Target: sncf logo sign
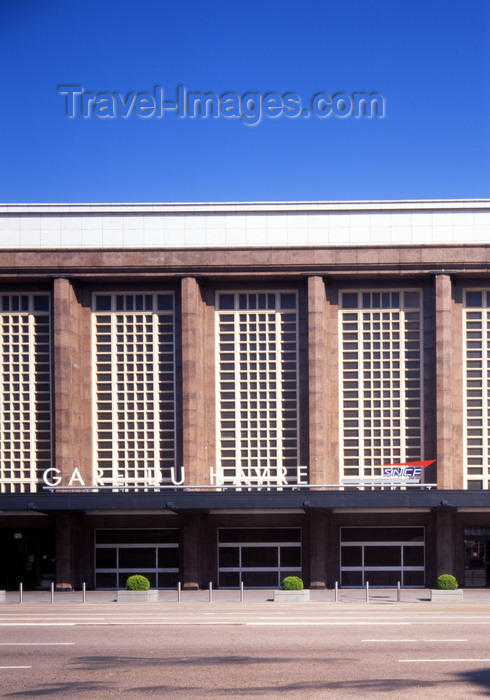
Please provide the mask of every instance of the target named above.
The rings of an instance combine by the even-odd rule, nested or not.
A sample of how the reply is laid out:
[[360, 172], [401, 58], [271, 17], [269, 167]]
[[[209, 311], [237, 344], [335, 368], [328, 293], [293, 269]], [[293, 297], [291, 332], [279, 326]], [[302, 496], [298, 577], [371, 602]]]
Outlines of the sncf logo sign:
[[404, 467], [399, 466], [395, 467], [383, 467], [383, 477], [400, 477], [407, 478], [416, 477], [420, 478], [422, 474], [422, 467]]
[[420, 461], [403, 463], [386, 465], [380, 465], [383, 470], [383, 477], [408, 478], [421, 478], [424, 467], [425, 468], [437, 460], [427, 460], [425, 461]]

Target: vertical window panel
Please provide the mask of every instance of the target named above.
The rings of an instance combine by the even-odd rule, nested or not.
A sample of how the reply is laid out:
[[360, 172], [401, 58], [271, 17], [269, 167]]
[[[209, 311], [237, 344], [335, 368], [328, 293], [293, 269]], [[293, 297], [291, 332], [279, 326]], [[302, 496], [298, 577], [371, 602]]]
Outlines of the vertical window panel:
[[0, 492], [36, 492], [42, 472], [52, 466], [51, 332], [50, 299], [49, 294], [2, 294], [0, 299]]
[[176, 440], [175, 435], [175, 342], [173, 300], [173, 294], [96, 294], [94, 298], [94, 316], [95, 395], [94, 400], [95, 424], [95, 465], [101, 480], [125, 487], [170, 482], [170, 469], [175, 467]]
[[367, 478], [382, 476], [382, 464], [419, 460], [422, 458], [423, 432], [423, 389], [422, 291], [378, 291], [341, 292], [339, 316], [341, 342], [340, 346], [341, 422], [340, 428], [341, 454], [341, 476]]
[[463, 324], [464, 348], [464, 410], [465, 414], [463, 423], [464, 431], [464, 487], [471, 490], [489, 489], [490, 436], [489, 432], [490, 386], [490, 367], [488, 353], [490, 337], [490, 307], [486, 290], [465, 290], [464, 297]]
[[277, 484], [283, 481], [295, 481], [298, 462], [298, 335], [297, 294], [288, 292], [278, 293], [251, 292], [231, 293], [218, 294], [216, 319], [218, 341], [217, 360], [218, 432], [219, 470], [218, 479], [223, 483]]

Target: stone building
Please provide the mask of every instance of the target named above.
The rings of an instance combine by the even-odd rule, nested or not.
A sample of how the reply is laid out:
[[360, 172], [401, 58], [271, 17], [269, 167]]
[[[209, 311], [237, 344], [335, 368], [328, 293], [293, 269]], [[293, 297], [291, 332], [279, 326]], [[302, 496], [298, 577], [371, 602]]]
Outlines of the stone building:
[[144, 573], [155, 587], [239, 587], [277, 587], [285, 574], [302, 575], [307, 586], [427, 586], [441, 573], [454, 573], [463, 586], [490, 586], [489, 410], [490, 402], [490, 200], [454, 201], [308, 202], [219, 204], [154, 204], [4, 205], [0, 207], [0, 538], [4, 562], [0, 576], [0, 588], [80, 587], [118, 588], [131, 573]]

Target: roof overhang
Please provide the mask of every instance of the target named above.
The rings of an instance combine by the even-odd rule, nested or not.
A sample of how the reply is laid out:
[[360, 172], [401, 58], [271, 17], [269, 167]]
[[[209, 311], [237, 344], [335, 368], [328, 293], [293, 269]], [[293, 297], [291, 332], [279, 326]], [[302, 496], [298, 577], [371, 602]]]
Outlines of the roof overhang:
[[490, 491], [446, 490], [367, 490], [325, 491], [302, 489], [284, 491], [227, 489], [220, 491], [196, 491], [134, 492], [130, 493], [118, 492], [84, 492], [0, 494], [0, 511], [58, 513], [62, 512], [83, 513], [102, 510], [107, 512], [128, 511], [132, 512], [163, 511], [181, 514], [190, 513], [194, 514], [225, 511], [242, 511], [317, 510], [330, 511], [366, 509], [372, 510], [385, 509], [457, 509], [474, 510], [490, 508]]

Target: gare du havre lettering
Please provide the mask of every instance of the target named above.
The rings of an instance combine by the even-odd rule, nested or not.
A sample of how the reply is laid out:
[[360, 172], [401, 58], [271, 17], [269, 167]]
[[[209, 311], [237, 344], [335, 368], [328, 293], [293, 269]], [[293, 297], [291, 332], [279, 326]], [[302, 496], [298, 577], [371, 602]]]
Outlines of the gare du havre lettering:
[[[247, 487], [273, 487], [280, 488], [284, 486], [309, 486], [308, 480], [308, 466], [297, 466], [295, 473], [283, 467], [272, 468], [268, 467], [262, 468], [255, 467], [246, 472], [242, 469], [237, 469], [233, 477], [224, 477], [223, 471], [219, 469], [210, 469], [210, 485], [217, 487], [224, 486]], [[44, 471], [42, 477], [45, 487], [50, 488], [60, 487], [62, 483], [68, 488], [127, 488], [122, 477], [116, 474], [110, 478], [106, 477], [101, 469], [96, 470], [93, 484], [87, 484], [80, 471], [76, 467], [71, 473], [67, 482], [63, 475], [62, 470], [56, 467], [50, 467]], [[384, 465], [380, 465], [382, 476], [374, 478], [397, 480], [411, 479], [420, 482], [424, 469], [436, 460], [421, 461]], [[131, 480], [131, 487], [148, 488], [156, 488], [168, 486], [185, 487], [185, 470], [182, 466], [178, 471], [174, 468], [170, 468], [169, 479], [164, 480], [160, 471], [156, 469], [153, 477], [138, 481]]]

